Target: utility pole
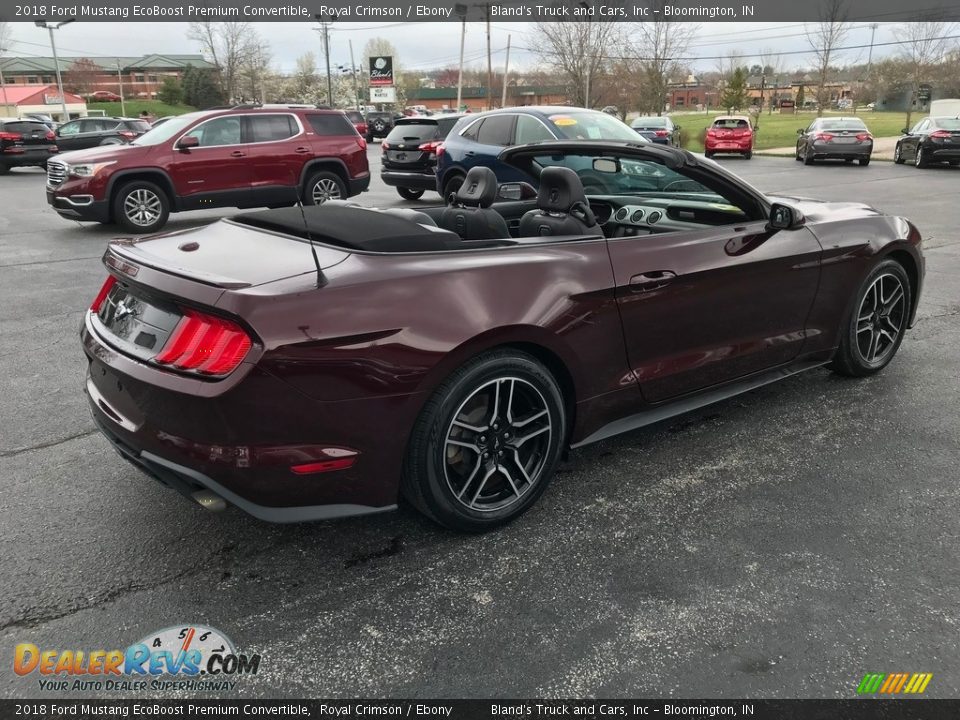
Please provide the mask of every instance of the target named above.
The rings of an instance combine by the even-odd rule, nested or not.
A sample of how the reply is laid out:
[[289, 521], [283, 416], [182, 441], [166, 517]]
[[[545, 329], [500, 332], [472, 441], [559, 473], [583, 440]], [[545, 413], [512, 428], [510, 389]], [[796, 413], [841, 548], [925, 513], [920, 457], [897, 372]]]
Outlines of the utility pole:
[[326, 69], [327, 89], [327, 103], [332, 109], [333, 105], [332, 86], [331, 70], [329, 54], [329, 33], [330, 27], [337, 17], [336, 14], [333, 20], [327, 19], [327, 15], [318, 13], [314, 17], [321, 26], [317, 31], [322, 33], [323, 39]]
[[116, 61], [117, 71], [118, 83], [121, 106], [121, 115], [125, 117], [126, 116], [125, 107], [125, 101], [124, 97], [122, 76], [121, 69], [121, 64], [118, 57]]
[[871, 38], [868, 56], [867, 73], [868, 80], [871, 76], [872, 68], [872, 56], [874, 45], [874, 40], [876, 31], [878, 27], [878, 23], [874, 23], [870, 25], [871, 29]]
[[64, 123], [70, 120], [66, 104], [59, 62], [55, 45], [54, 30], [58, 29], [76, 20], [74, 18], [70, 18], [59, 23], [53, 24], [49, 24], [44, 21], [36, 21], [34, 24], [39, 27], [48, 29], [49, 33], [52, 51], [54, 57], [58, 90], [60, 94], [61, 104]]
[[487, 83], [487, 110], [493, 109], [492, 82], [492, 65], [491, 42], [491, 31], [490, 27], [491, 11], [490, 3], [485, 3], [486, 19], [487, 58], [488, 62]]
[[468, 11], [468, 7], [464, 4], [456, 4], [454, 10], [457, 15], [461, 17], [461, 24], [462, 22], [460, 49], [458, 78], [457, 91], [457, 100], [455, 112], [460, 112], [462, 101], [462, 90], [463, 76], [464, 54], [466, 27], [466, 15]]
[[357, 68], [354, 62], [354, 55], [352, 45], [352, 38], [348, 42], [349, 46], [351, 67], [353, 78], [355, 102], [356, 102], [356, 108], [359, 112], [360, 108], [360, 95], [357, 74]]
[[[593, 48], [591, 26], [591, 15], [588, 14], [586, 23], [587, 31], [587, 47], [586, 70], [584, 100], [584, 107], [590, 109], [590, 84], [592, 71], [593, 57]], [[579, 5], [589, 12], [591, 7], [593, 7], [582, 1]]]
[[506, 107], [507, 101], [507, 91], [508, 83], [509, 65], [511, 42], [511, 36], [508, 35], [504, 73], [503, 80], [501, 107]]

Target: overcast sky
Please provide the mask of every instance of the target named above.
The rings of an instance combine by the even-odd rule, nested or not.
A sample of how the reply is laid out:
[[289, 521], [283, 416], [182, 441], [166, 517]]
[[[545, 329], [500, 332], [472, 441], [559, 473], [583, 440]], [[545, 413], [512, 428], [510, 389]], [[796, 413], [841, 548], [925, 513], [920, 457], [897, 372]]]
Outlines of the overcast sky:
[[[457, 65], [459, 53], [459, 23], [338, 23], [331, 34], [331, 66], [350, 65], [349, 41], [353, 43], [354, 63], [364, 66], [361, 56], [364, 45], [371, 37], [384, 37], [396, 47], [402, 67], [410, 71]], [[200, 47], [186, 36], [187, 23], [114, 23], [76, 22], [56, 31], [58, 52], [65, 56], [108, 57], [112, 55], [138, 55], [152, 53], [200, 53]], [[809, 50], [802, 23], [705, 23], [700, 26], [698, 39], [689, 53], [701, 59], [693, 64], [696, 69], [711, 70], [717, 66], [713, 56], [723, 56], [734, 49], [743, 53], [745, 61], [752, 64], [765, 47], [791, 54], [783, 57], [784, 66], [790, 68], [810, 64]], [[297, 57], [312, 50], [318, 57], [318, 66], [323, 67], [322, 41], [314, 23], [272, 23], [252, 23], [260, 36], [270, 44], [275, 69], [285, 72], [292, 71]], [[508, 35], [512, 36], [510, 60], [511, 69], [529, 68], [538, 61], [529, 48], [536, 46], [536, 28], [533, 24], [494, 22], [491, 32], [494, 66], [503, 66]], [[13, 43], [5, 54], [19, 56], [51, 56], [47, 32], [28, 23], [11, 23]], [[467, 66], [486, 68], [486, 39], [484, 23], [468, 23], [465, 56]], [[846, 45], [869, 45], [872, 32], [866, 23], [857, 23], [847, 39]], [[864, 48], [843, 53], [838, 60], [843, 63], [866, 61], [868, 50]], [[875, 39], [878, 44], [893, 40], [892, 25], [880, 23]], [[874, 58], [890, 54], [896, 49], [880, 45], [874, 51]]]

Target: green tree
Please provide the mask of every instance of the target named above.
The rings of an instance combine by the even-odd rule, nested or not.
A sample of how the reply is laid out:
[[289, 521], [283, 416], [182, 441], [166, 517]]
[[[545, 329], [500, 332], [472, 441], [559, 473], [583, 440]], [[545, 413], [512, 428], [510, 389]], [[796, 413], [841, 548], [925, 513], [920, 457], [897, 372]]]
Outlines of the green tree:
[[742, 67], [737, 67], [732, 73], [728, 79], [723, 91], [720, 101], [721, 106], [731, 111], [743, 108], [748, 104], [747, 81], [747, 73], [746, 69]]
[[201, 109], [223, 104], [224, 98], [220, 84], [214, 75], [214, 71], [192, 67], [186, 69], [181, 82], [183, 93], [183, 98], [187, 104]]
[[160, 101], [169, 105], [178, 105], [183, 102], [184, 94], [183, 89], [179, 81], [176, 77], [168, 76], [163, 79], [162, 85], [156, 96]]
[[800, 83], [796, 97], [795, 105], [798, 110], [802, 109], [805, 101], [805, 92], [804, 85]]

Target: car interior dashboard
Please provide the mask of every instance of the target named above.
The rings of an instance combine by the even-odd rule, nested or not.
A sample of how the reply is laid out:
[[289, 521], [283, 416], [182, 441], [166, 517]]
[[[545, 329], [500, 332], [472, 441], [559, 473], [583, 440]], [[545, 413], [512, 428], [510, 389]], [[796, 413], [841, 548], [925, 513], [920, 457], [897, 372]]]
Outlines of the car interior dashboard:
[[750, 219], [740, 208], [708, 197], [691, 197], [687, 198], [656, 196], [588, 195], [590, 207], [607, 237], [622, 237], [698, 229], [705, 227], [742, 223]]

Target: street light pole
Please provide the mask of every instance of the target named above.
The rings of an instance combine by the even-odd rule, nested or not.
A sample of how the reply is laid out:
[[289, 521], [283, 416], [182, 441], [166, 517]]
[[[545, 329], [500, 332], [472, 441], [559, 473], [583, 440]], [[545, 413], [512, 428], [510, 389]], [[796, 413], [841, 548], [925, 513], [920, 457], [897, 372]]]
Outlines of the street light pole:
[[48, 29], [49, 33], [51, 46], [54, 57], [58, 90], [60, 94], [62, 112], [65, 123], [70, 120], [66, 104], [59, 62], [55, 44], [54, 33], [53, 31], [73, 22], [76, 18], [71, 18], [59, 23], [53, 24], [49, 24], [44, 21], [35, 21], [36, 26]]
[[121, 64], [118, 57], [116, 62], [117, 68], [117, 72], [119, 91], [121, 106], [121, 115], [125, 117], [126, 116], [125, 107], [125, 101], [124, 97], [122, 75], [121, 68]]

